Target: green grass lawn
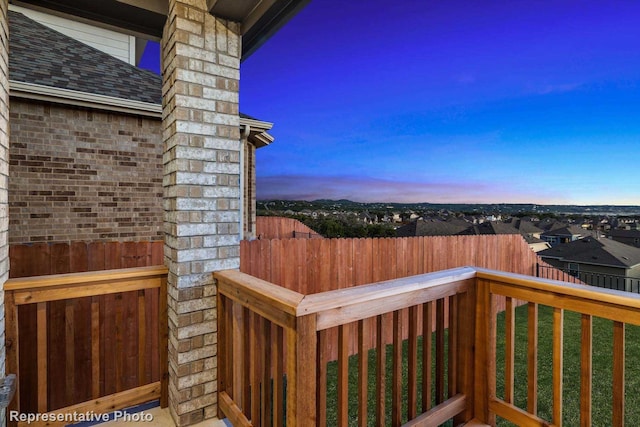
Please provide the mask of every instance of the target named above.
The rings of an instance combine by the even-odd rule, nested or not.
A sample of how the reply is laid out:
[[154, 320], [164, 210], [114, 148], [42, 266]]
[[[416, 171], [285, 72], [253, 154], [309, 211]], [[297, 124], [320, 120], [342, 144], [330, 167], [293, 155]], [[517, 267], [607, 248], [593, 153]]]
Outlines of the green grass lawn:
[[[593, 318], [593, 360], [592, 425], [597, 426], [611, 425], [612, 409], [612, 367], [613, 345], [613, 322], [599, 318]], [[579, 425], [580, 381], [580, 349], [581, 315], [574, 312], [565, 312], [564, 323], [564, 345], [563, 349], [564, 361], [563, 386], [563, 423], [567, 426]], [[552, 379], [552, 308], [540, 305], [539, 312], [538, 364], [538, 416], [550, 421], [553, 408], [551, 387]], [[640, 425], [640, 327], [626, 325], [626, 372], [625, 370], [626, 388], [625, 425]], [[515, 396], [515, 405], [526, 409], [527, 377], [526, 373], [527, 335], [527, 307], [523, 306], [516, 309]], [[504, 385], [503, 378], [504, 354], [504, 312], [498, 317], [497, 342], [497, 396], [503, 396]], [[501, 425], [510, 425], [506, 421]]]
[[[612, 407], [612, 350], [613, 322], [594, 317], [593, 328], [593, 426], [611, 425]], [[564, 380], [563, 421], [566, 426], [579, 426], [580, 360], [580, 314], [565, 311], [564, 326]], [[550, 421], [553, 408], [551, 388], [552, 376], [552, 308], [540, 306], [539, 312], [538, 367], [538, 416]], [[626, 392], [625, 425], [640, 425], [640, 327], [626, 325]], [[527, 307], [523, 306], [516, 309], [515, 405], [526, 409], [527, 375]], [[337, 373], [337, 362], [330, 362], [328, 366], [327, 385], [327, 426], [336, 425]], [[349, 411], [350, 425], [357, 425], [357, 391], [358, 359], [354, 356], [349, 359]], [[504, 361], [504, 312], [498, 316], [497, 337], [497, 395], [502, 398], [504, 391], [503, 371]], [[368, 424], [374, 426], [376, 359], [376, 349], [371, 349], [368, 355], [369, 388], [368, 393]], [[392, 346], [387, 346], [387, 389], [386, 394], [387, 424], [389, 424], [391, 408], [391, 356]], [[405, 340], [403, 348], [403, 422], [406, 422], [406, 395], [407, 373], [406, 365], [407, 345]], [[418, 364], [421, 360], [421, 342], [419, 337], [418, 352]], [[498, 425], [509, 426], [508, 421], [498, 420]], [[418, 385], [423, 380], [418, 374]], [[418, 403], [422, 400], [418, 390]]]

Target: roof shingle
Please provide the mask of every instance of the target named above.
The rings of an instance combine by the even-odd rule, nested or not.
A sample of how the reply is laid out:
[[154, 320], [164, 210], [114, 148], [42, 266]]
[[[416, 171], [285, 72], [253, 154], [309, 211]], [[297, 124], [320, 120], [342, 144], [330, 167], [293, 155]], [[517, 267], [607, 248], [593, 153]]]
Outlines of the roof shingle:
[[10, 80], [76, 91], [156, 104], [160, 104], [162, 99], [161, 88], [161, 77], [149, 71], [138, 68], [45, 26], [15, 11], [8, 11], [10, 29], [9, 34], [9, 74]]

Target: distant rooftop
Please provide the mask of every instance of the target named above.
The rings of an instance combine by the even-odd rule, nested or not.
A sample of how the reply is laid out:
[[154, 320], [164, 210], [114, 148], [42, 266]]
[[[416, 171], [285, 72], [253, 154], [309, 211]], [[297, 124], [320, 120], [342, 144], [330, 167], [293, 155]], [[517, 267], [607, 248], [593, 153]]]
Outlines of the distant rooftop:
[[552, 258], [567, 262], [573, 262], [587, 264], [603, 265], [630, 268], [640, 264], [640, 248], [635, 247], [606, 238], [598, 239], [591, 237], [587, 237], [582, 239], [558, 245], [549, 249], [544, 250], [537, 253], [542, 257]]

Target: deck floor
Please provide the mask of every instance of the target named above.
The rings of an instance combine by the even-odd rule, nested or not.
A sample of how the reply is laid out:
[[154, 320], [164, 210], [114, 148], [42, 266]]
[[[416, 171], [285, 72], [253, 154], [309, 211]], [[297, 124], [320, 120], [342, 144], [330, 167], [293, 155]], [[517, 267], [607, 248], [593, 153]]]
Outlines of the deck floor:
[[[101, 427], [133, 427], [137, 426], [144, 427], [148, 427], [152, 425], [155, 427], [174, 427], [176, 426], [169, 412], [168, 408], [161, 409], [160, 407], [154, 407], [144, 412], [151, 414], [153, 417], [153, 422], [135, 422], [124, 420], [116, 420], [103, 423], [98, 425]], [[219, 419], [209, 419], [195, 425], [191, 427], [227, 427], [230, 425]]]

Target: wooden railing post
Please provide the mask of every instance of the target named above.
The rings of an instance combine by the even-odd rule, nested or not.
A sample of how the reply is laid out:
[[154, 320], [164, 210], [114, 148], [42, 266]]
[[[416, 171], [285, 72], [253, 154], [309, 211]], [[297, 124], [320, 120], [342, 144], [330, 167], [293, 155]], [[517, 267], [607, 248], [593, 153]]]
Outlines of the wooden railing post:
[[492, 299], [490, 293], [490, 284], [488, 280], [476, 279], [476, 300], [475, 323], [475, 349], [474, 401], [474, 417], [481, 422], [494, 426], [496, 422], [495, 415], [490, 414], [489, 403], [495, 392], [495, 311], [492, 306]]
[[288, 427], [301, 426], [316, 426], [316, 405], [314, 397], [316, 392], [317, 346], [317, 331], [316, 314], [311, 314], [296, 318], [296, 329], [286, 329], [287, 351], [287, 404], [286, 423]]
[[11, 421], [8, 415], [9, 411], [15, 411], [20, 412], [20, 383], [18, 374], [19, 372], [19, 331], [17, 306], [15, 304], [15, 294], [11, 291], [5, 290], [4, 302], [5, 306], [6, 364], [6, 370], [7, 374], [15, 373], [17, 377], [15, 394], [7, 409], [7, 425], [11, 427], [17, 425], [16, 421]]
[[460, 301], [455, 322], [460, 325], [457, 331], [458, 335], [458, 347], [457, 358], [458, 374], [457, 378], [458, 384], [458, 391], [469, 397], [469, 403], [464, 411], [454, 418], [454, 425], [460, 425], [469, 421], [474, 418], [473, 402], [472, 397], [474, 394], [475, 351], [476, 311], [477, 304], [476, 299], [477, 292], [475, 286], [470, 286], [467, 292], [459, 295]]

